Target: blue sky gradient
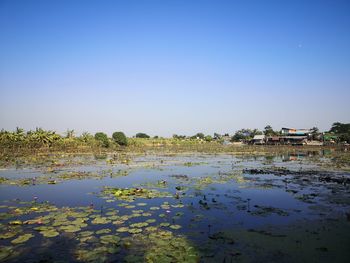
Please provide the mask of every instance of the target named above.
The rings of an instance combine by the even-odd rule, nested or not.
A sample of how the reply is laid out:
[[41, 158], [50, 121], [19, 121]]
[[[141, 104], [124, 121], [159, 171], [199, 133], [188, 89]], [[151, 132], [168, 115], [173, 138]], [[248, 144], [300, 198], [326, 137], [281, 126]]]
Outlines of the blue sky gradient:
[[79, 132], [113, 131], [121, 130], [130, 136], [138, 132], [145, 132], [153, 135], [170, 136], [175, 133], [191, 135], [197, 132], [212, 133], [231, 133], [240, 128], [262, 128], [269, 123], [277, 130], [283, 126], [300, 128], [317, 126], [322, 130], [327, 130], [334, 121], [350, 122], [350, 1], [330, 1], [276, 1], [119, 1], [36, 1], [0, 0], [0, 128], [13, 129], [18, 126], [28, 129], [39, 127], [63, 132], [69, 128]]

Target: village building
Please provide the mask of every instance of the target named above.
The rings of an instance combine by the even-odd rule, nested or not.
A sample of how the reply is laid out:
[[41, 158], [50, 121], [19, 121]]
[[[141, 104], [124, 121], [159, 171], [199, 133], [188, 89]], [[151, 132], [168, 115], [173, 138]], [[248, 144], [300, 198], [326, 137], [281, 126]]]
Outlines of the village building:
[[311, 136], [311, 132], [312, 133], [310, 129], [304, 129], [286, 128], [282, 128], [281, 131], [281, 141], [283, 144], [302, 145], [306, 144], [308, 140]]
[[310, 136], [312, 132], [310, 129], [302, 129], [286, 128], [282, 128], [281, 131], [281, 135], [284, 136]]
[[271, 136], [266, 139], [266, 144], [271, 145], [280, 145], [282, 143], [281, 138], [280, 136]]
[[251, 141], [252, 144], [256, 145], [260, 145], [265, 144], [265, 140], [266, 136], [264, 135], [255, 135]]

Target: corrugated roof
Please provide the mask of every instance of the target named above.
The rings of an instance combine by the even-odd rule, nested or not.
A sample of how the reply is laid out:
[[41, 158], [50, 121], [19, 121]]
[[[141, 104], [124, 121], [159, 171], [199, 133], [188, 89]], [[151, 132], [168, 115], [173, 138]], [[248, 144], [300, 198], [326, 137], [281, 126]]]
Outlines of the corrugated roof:
[[254, 140], [261, 140], [265, 139], [265, 135], [255, 135], [253, 139]]

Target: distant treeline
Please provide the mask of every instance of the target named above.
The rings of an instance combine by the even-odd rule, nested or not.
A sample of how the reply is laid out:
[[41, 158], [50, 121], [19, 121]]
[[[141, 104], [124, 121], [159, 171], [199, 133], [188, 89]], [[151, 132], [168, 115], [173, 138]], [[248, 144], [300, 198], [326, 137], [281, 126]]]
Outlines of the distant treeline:
[[[174, 134], [171, 138], [163, 138], [156, 136], [152, 138], [145, 133], [140, 132], [131, 138], [127, 138], [123, 132], [119, 131], [114, 132], [110, 138], [105, 132], [98, 132], [93, 135], [87, 132], [82, 133], [80, 136], [76, 136], [74, 130], [68, 130], [63, 136], [54, 131], [50, 131], [39, 128], [28, 131], [18, 128], [14, 131], [7, 131], [3, 129], [0, 132], [0, 148], [3, 150], [10, 149], [14, 150], [27, 149], [55, 148], [64, 150], [70, 148], [88, 147], [91, 148], [110, 148], [132, 146], [137, 145], [140, 141], [149, 140], [154, 144], [159, 143], [182, 141], [218, 142], [221, 143], [228, 140], [233, 141], [237, 141], [248, 140], [257, 135], [275, 136], [280, 135], [280, 131], [275, 131], [269, 124], [262, 131], [255, 129], [243, 129], [239, 130], [232, 135], [215, 133], [213, 135], [206, 135], [200, 132], [192, 136], [178, 135]], [[317, 127], [311, 129], [313, 139], [318, 139], [322, 135], [326, 135], [332, 138], [336, 138], [337, 142], [350, 142], [350, 123], [346, 124], [335, 122], [329, 131], [321, 133]]]
[[[281, 136], [282, 134], [281, 130], [278, 131], [273, 129], [271, 125], [267, 125], [264, 130], [244, 128], [239, 130], [235, 132], [232, 136], [227, 133], [223, 135], [216, 133], [215, 132], [213, 137], [210, 135], [205, 135], [202, 133], [198, 133], [193, 136], [177, 135], [173, 135], [173, 138], [178, 139], [200, 139], [206, 141], [229, 139], [231, 142], [248, 141], [252, 139], [255, 135], [276, 136]], [[310, 129], [311, 135], [311, 139], [316, 140], [322, 140], [325, 138], [331, 138], [338, 142], [350, 142], [350, 123], [344, 124], [339, 122], [335, 122], [332, 126], [329, 131], [320, 132], [318, 128], [314, 127]]]
[[125, 146], [128, 144], [127, 138], [123, 132], [114, 132], [111, 139], [104, 132], [98, 132], [94, 135], [87, 132], [82, 133], [80, 136], [76, 136], [74, 130], [68, 130], [64, 136], [59, 134], [54, 131], [50, 131], [39, 128], [35, 130], [26, 131], [17, 127], [15, 131], [10, 131], [0, 130], [0, 147], [10, 149], [21, 149], [26, 148], [30, 149], [41, 148], [57, 148], [62, 149], [82, 147], [89, 147], [96, 148], [100, 147]]

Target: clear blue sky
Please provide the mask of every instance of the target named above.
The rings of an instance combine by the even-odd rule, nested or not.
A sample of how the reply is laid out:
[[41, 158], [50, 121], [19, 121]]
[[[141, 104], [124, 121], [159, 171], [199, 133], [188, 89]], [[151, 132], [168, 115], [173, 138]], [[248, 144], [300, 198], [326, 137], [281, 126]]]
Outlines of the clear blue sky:
[[322, 130], [328, 129], [333, 121], [350, 122], [350, 1], [329, 0], [255, 1], [151, 1], [79, 1], [75, 0], [61, 1], [0, 0], [0, 127], [11, 130], [18, 126], [27, 129], [38, 127], [64, 132], [67, 128], [74, 129], [79, 133], [83, 131], [95, 132], [101, 130], [110, 134], [116, 130], [123, 130], [129, 136], [141, 131], [153, 135], [169, 136], [174, 133], [191, 135], [196, 132], [213, 133], [231, 133], [240, 128], [262, 128], [269, 123], [277, 130], [283, 126], [300, 128], [317, 126]]

